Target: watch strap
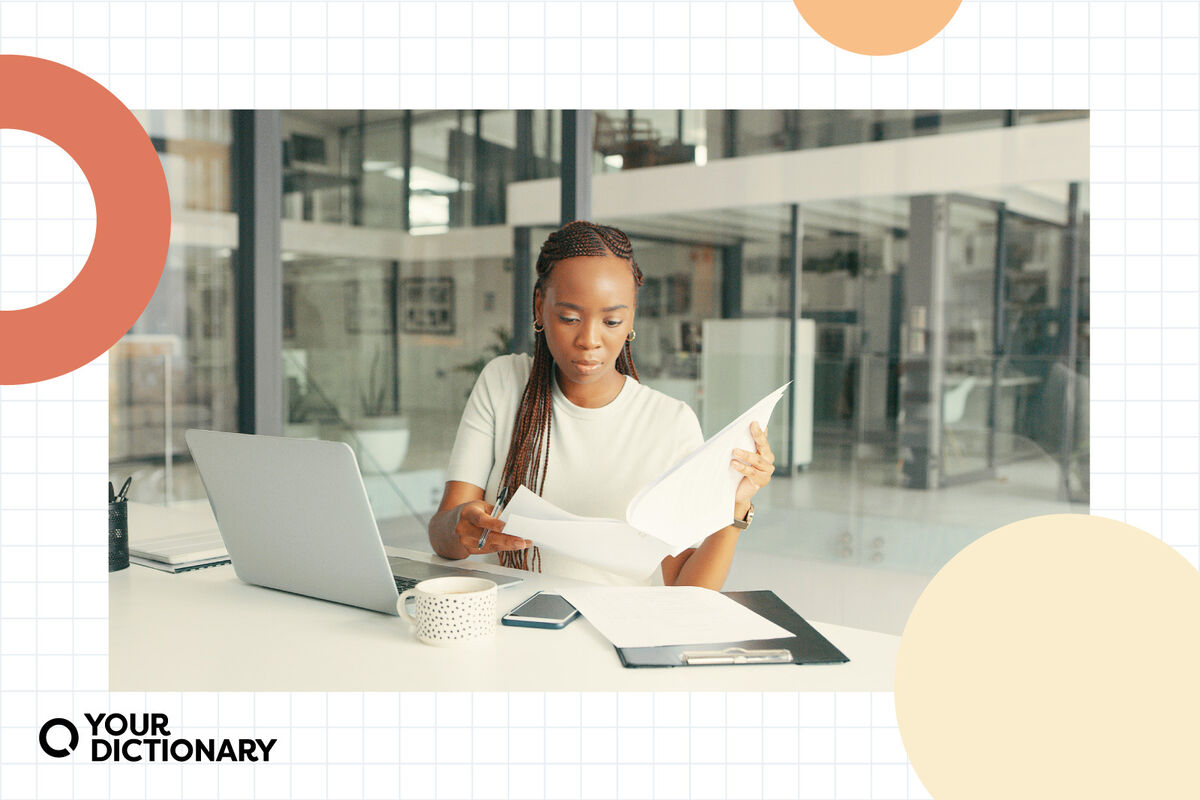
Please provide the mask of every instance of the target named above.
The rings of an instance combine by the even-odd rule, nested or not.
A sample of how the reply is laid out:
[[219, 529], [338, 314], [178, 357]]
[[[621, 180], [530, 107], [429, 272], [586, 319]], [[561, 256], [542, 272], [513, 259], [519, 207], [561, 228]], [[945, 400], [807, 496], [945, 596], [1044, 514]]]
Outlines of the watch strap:
[[750, 525], [754, 516], [754, 506], [752, 502], [745, 517], [743, 520], [733, 520], [732, 525], [741, 530], [747, 529]]

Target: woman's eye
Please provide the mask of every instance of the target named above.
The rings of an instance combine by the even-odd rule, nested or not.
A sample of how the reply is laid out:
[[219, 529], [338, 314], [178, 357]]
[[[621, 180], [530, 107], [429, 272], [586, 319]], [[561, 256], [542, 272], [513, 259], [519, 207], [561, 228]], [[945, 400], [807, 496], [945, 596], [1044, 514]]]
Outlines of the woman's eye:
[[568, 317], [560, 316], [560, 320], [565, 323], [574, 323], [579, 321], [578, 318], [572, 318]]
[[605, 324], [610, 327], [618, 327], [622, 324], [622, 320], [606, 320]]

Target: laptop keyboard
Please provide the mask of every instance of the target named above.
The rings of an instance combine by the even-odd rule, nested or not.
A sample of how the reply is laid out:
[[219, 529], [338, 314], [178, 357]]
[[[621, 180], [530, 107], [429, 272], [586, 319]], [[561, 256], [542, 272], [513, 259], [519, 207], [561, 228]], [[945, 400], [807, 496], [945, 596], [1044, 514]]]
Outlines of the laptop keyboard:
[[393, 575], [397, 589], [401, 593], [416, 586], [419, 580], [402, 577]]

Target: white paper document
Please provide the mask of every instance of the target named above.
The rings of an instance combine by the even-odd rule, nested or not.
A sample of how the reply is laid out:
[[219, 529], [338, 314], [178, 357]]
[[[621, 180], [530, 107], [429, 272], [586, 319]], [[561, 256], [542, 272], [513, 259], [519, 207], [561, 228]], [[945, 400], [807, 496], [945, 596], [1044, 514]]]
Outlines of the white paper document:
[[645, 579], [672, 551], [666, 543], [638, 531], [623, 521], [578, 516], [562, 510], [522, 485], [499, 517], [505, 522], [505, 531], [532, 540], [536, 545], [555, 551], [605, 570], [636, 579]]
[[644, 488], [628, 504], [625, 521], [578, 516], [561, 509], [522, 486], [505, 507], [499, 518], [506, 523], [505, 532], [532, 540], [535, 545], [558, 551], [569, 557], [627, 577], [643, 579], [650, 575], [667, 555], [676, 555], [702, 538], [731, 524], [737, 487], [743, 475], [731, 467], [733, 449], [756, 451], [749, 424], [756, 420], [764, 429], [788, 384], [772, 392]]
[[681, 586], [677, 587], [606, 587], [565, 589], [561, 593], [606, 638], [617, 647], [650, 647], [693, 644], [700, 645], [793, 637], [792, 633], [718, 592], [698, 587]]
[[676, 554], [700, 538], [728, 526], [732, 520], [737, 486], [744, 476], [730, 466], [735, 448], [754, 453], [757, 448], [749, 429], [752, 421], [765, 428], [775, 407], [789, 384], [786, 384], [765, 397], [636, 495], [627, 507], [626, 518], [631, 526], [671, 545]]

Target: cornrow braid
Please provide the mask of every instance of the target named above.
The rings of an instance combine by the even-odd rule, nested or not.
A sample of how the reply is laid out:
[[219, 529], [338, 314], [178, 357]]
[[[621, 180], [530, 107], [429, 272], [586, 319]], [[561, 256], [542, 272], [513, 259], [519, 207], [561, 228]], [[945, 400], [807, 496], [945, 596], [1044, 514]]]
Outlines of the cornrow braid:
[[[500, 486], [507, 489], [511, 498], [522, 484], [539, 495], [543, 492], [549, 458], [554, 372], [554, 362], [543, 332], [535, 332], [533, 365], [518, 407], [506, 461], [501, 474]], [[613, 256], [629, 261], [636, 287], [643, 285], [643, 275], [635, 259], [629, 238], [616, 228], [579, 220], [567, 224], [550, 234], [541, 248], [536, 264], [535, 291], [544, 290], [556, 262], [582, 256]], [[540, 550], [535, 546], [521, 551], [501, 551], [500, 560], [504, 566], [541, 572]], [[638, 380], [638, 374], [632, 358], [631, 343], [627, 340], [616, 363], [617, 371]]]

